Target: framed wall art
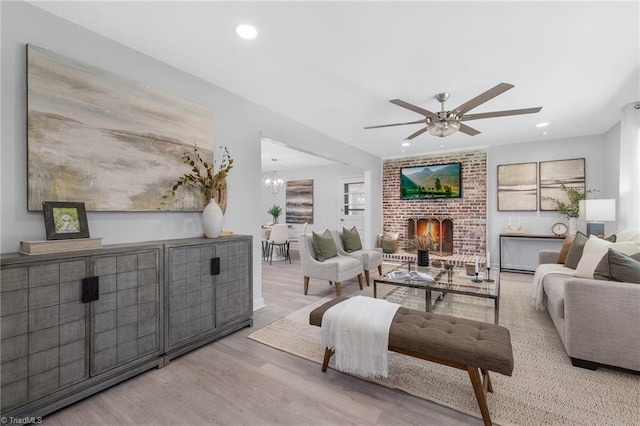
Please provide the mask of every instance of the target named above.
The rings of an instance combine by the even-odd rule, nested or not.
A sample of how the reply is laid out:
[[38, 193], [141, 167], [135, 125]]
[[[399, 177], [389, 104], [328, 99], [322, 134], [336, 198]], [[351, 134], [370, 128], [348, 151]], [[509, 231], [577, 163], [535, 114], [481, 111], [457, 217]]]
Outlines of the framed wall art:
[[45, 201], [42, 203], [43, 207], [46, 235], [47, 240], [75, 239], [80, 238], [89, 238], [89, 231], [85, 206], [83, 202], [53, 202]]
[[498, 211], [536, 211], [538, 207], [538, 168], [536, 162], [527, 163], [498, 165]]
[[568, 202], [568, 195], [562, 190], [562, 186], [573, 187], [585, 192], [585, 158], [573, 159], [539, 162], [540, 190], [540, 211], [556, 211], [555, 203], [547, 198], [552, 198], [561, 201]]
[[[42, 201], [61, 201], [67, 199], [82, 199], [88, 211], [157, 211], [161, 206], [162, 196], [186, 170], [181, 157], [195, 146], [206, 161], [213, 162], [213, 115], [210, 109], [146, 85], [57, 54], [33, 45], [27, 45], [28, 211], [42, 210]], [[173, 211], [203, 211], [202, 197], [196, 190], [168, 200], [163, 209]]]
[[304, 180], [288, 181], [286, 184], [286, 223], [306, 223], [313, 224], [313, 179]]

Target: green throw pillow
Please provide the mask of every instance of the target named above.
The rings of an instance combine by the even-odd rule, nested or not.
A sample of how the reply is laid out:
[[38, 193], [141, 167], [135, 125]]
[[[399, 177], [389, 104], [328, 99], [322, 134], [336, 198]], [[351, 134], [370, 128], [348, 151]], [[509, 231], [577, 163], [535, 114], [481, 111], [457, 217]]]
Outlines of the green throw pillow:
[[608, 237], [604, 238], [604, 240], [610, 242], [615, 243], [617, 239], [617, 238], [616, 234], [613, 234]]
[[613, 249], [609, 248], [607, 253], [598, 264], [593, 274], [595, 279], [604, 280], [625, 282], [640, 283], [640, 252], [634, 254], [630, 256]]
[[397, 240], [383, 239], [381, 241], [381, 246], [384, 253], [395, 253], [396, 241]]
[[324, 233], [320, 234], [312, 231], [313, 239], [313, 244], [316, 254], [316, 259], [321, 262], [331, 258], [337, 256], [337, 249], [331, 232], [327, 229]]
[[353, 252], [362, 249], [362, 245], [360, 237], [358, 232], [355, 226], [349, 229], [343, 227], [342, 239], [344, 248], [346, 252]]
[[576, 269], [581, 257], [586, 243], [588, 239], [586, 235], [581, 232], [577, 232], [565, 260], [564, 266], [572, 269]]

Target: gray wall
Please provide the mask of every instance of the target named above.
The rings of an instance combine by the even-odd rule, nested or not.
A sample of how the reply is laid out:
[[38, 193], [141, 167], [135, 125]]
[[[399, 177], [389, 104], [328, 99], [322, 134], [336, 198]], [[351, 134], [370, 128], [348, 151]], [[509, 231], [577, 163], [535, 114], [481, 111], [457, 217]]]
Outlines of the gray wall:
[[[338, 199], [339, 179], [345, 177], [360, 177], [364, 179], [363, 171], [357, 168], [339, 165], [299, 169], [283, 170], [279, 172], [287, 181], [309, 179], [314, 179], [314, 223], [308, 225], [307, 231], [321, 232], [327, 229], [333, 230], [338, 229], [338, 221], [341, 206]], [[273, 196], [263, 190], [261, 214], [264, 223], [272, 220], [271, 216], [265, 211], [274, 204], [279, 204], [283, 209], [283, 213], [279, 219], [280, 223], [284, 223], [286, 210], [286, 199], [284, 190]], [[377, 231], [368, 233], [374, 237], [366, 239], [368, 246], [373, 248]], [[296, 231], [301, 231], [302, 225], [293, 225]], [[291, 235], [298, 233], [292, 230]]]
[[[228, 178], [229, 200], [224, 229], [254, 236], [254, 308], [263, 306], [261, 286], [260, 225], [263, 221], [261, 193], [260, 140], [263, 132], [279, 140], [292, 141], [291, 145], [312, 153], [322, 153], [326, 156], [347, 159], [354, 166], [371, 173], [373, 213], [371, 220], [373, 227], [381, 228], [381, 162], [379, 158], [342, 143], [283, 116], [122, 45], [23, 2], [1, 2], [2, 68], [1, 95], [2, 109], [1, 172], [0, 249], [3, 253], [17, 251], [21, 240], [43, 240], [45, 236], [42, 213], [26, 211], [26, 44], [31, 43], [63, 55], [140, 82], [211, 108], [214, 114], [214, 145], [228, 145], [236, 164]], [[102, 237], [105, 244], [200, 236], [202, 232], [200, 213], [110, 213], [88, 212], [91, 237]]]
[[[547, 161], [578, 158], [585, 158], [586, 188], [600, 190], [592, 198], [618, 198], [617, 189], [611, 185], [610, 180], [617, 180], [617, 162], [603, 160], [611, 155], [604, 135], [593, 135], [570, 138], [496, 146], [488, 148], [488, 223], [487, 227], [488, 239], [487, 247], [492, 254], [491, 263], [495, 266], [498, 262], [498, 237], [500, 233], [505, 233], [511, 216], [513, 223], [520, 219], [524, 232], [528, 234], [551, 234], [551, 224], [561, 220], [562, 216], [554, 212], [541, 211], [521, 212], [499, 212], [497, 208], [497, 166], [503, 164]], [[606, 223], [607, 232], [614, 232], [617, 228], [614, 223]], [[578, 230], [585, 231], [586, 226], [584, 222], [578, 221]]]

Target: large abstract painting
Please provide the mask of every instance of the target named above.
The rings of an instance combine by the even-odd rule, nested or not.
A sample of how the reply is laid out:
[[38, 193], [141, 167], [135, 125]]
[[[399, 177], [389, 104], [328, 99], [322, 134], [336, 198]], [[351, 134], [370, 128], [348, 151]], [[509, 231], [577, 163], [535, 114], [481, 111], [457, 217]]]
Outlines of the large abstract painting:
[[548, 197], [565, 202], [569, 202], [568, 195], [562, 189], [563, 185], [567, 187], [574, 187], [585, 192], [585, 158], [541, 162], [539, 163], [540, 175], [540, 211], [552, 211], [556, 210], [555, 203], [545, 198]]
[[286, 187], [286, 223], [306, 223], [313, 224], [313, 180], [311, 179], [306, 180], [288, 181]]
[[[213, 161], [213, 115], [210, 109], [123, 77], [65, 57], [39, 47], [28, 45], [28, 211], [42, 210], [42, 201], [73, 201], [84, 202], [88, 211], [155, 211], [161, 207], [163, 193], [188, 169], [182, 162], [182, 154], [197, 145], [202, 156], [208, 161]], [[176, 211], [198, 211], [203, 209], [203, 200], [198, 192], [179, 191], [176, 198], [169, 200], [162, 209]]]
[[537, 198], [538, 193], [537, 170], [537, 162], [529, 163], [498, 165], [498, 211], [536, 211], [538, 207]]

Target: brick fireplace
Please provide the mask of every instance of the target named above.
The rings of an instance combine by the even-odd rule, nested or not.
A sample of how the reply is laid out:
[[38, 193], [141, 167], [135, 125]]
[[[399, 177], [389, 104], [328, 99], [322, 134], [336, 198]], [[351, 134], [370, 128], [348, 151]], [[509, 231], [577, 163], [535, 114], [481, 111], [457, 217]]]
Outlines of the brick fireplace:
[[[485, 150], [474, 150], [434, 154], [434, 155], [385, 160], [383, 164], [383, 231], [400, 233], [399, 249], [411, 251], [414, 247], [412, 240], [415, 235], [421, 235], [425, 232], [431, 232], [438, 242], [438, 253], [441, 249], [443, 255], [484, 256], [486, 249], [487, 154]], [[403, 200], [400, 196], [400, 169], [406, 167], [451, 163], [460, 162], [462, 166], [462, 197], [453, 199], [419, 199]]]

